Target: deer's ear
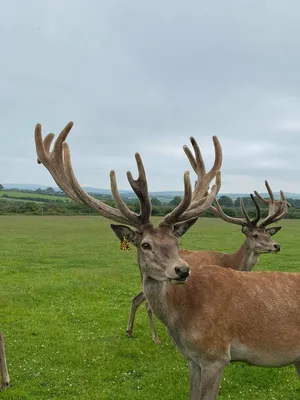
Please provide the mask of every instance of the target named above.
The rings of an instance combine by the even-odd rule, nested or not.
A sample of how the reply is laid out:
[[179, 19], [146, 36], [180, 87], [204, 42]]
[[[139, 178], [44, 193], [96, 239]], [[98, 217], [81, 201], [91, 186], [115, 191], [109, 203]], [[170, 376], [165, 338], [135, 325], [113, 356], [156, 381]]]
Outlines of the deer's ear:
[[267, 232], [272, 236], [276, 234], [281, 228], [282, 227], [274, 227], [266, 229], [266, 233]]
[[243, 225], [241, 229], [242, 233], [246, 234], [245, 235], [249, 234], [250, 230], [248, 226], [247, 225]]
[[130, 242], [134, 245], [136, 246], [137, 236], [137, 232], [134, 231], [130, 228], [124, 225], [116, 225], [112, 224], [110, 225], [113, 231], [119, 240], [122, 241], [124, 240], [124, 237]]
[[176, 237], [180, 237], [184, 235], [196, 222], [199, 219], [197, 218], [193, 218], [193, 219], [179, 223], [175, 224], [174, 226], [173, 233]]

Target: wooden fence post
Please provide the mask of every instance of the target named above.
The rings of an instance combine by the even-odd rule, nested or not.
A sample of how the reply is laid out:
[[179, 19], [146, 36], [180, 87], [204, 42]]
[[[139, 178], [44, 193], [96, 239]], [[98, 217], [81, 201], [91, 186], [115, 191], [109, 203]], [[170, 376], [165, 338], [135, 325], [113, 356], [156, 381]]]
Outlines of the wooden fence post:
[[6, 388], [9, 386], [10, 382], [9, 377], [6, 360], [5, 351], [4, 340], [4, 336], [2, 332], [0, 334], [0, 362], [1, 376], [2, 380], [1, 385], [2, 389]]

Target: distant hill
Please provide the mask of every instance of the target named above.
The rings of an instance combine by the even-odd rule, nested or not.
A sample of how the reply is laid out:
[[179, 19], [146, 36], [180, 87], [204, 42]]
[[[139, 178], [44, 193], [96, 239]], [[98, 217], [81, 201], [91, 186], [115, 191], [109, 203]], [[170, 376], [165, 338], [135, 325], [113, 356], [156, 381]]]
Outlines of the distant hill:
[[16, 184], [8, 183], [4, 183], [2, 184], [5, 189], [10, 189], [27, 190], [33, 190], [33, 191], [39, 188], [44, 190], [48, 188], [49, 186], [34, 184]]
[[[48, 186], [36, 184], [31, 184], [3, 183], [5, 189], [31, 190], [33, 191], [39, 188], [43, 190], [47, 189]], [[156, 197], [161, 200], [166, 199], [171, 199], [177, 196], [182, 196], [184, 192], [180, 191], [160, 191], [154, 192], [154, 191], [149, 193], [151, 197]], [[111, 194], [110, 189], [105, 189], [89, 187], [83, 187], [84, 190], [89, 193], [102, 194]], [[248, 197], [250, 193], [220, 193], [218, 196], [224, 195], [230, 197], [234, 200], [239, 197]], [[119, 190], [123, 197], [132, 198], [136, 198], [135, 194], [131, 191], [125, 190]], [[296, 193], [289, 192], [285, 192], [285, 197], [296, 199], [300, 199], [300, 194]], [[264, 197], [268, 197], [268, 193], [264, 192], [260, 194]], [[275, 198], [279, 198], [279, 192], [274, 192]], [[52, 187], [56, 192], [61, 190], [57, 187]]]
[[[249, 193], [221, 193], [217, 196], [219, 197], [222, 195], [224, 195], [230, 197], [234, 200], [240, 197], [247, 197], [251, 194]], [[300, 194], [296, 193], [286, 192], [284, 192], [285, 197], [287, 198], [300, 199]], [[266, 198], [270, 196], [269, 195], [267, 192], [263, 192], [262, 191], [261, 196]], [[280, 193], [278, 192], [273, 192], [275, 198], [278, 199], [279, 199], [280, 195]]]

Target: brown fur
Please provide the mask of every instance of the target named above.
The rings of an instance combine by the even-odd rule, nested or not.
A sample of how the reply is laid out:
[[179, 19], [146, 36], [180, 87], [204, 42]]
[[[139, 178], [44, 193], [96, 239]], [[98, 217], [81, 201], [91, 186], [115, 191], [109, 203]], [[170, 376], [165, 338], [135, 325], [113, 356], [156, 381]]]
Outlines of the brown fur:
[[226, 253], [215, 251], [203, 251], [185, 250], [183, 249], [179, 251], [180, 257], [189, 264], [193, 268], [203, 265], [216, 265], [220, 267], [233, 269], [240, 270], [243, 264], [245, 256], [245, 250], [243, 244], [236, 252], [232, 253]]
[[[296, 273], [266, 272], [257, 272], [249, 274], [230, 270], [225, 270], [210, 266], [208, 267], [194, 268], [190, 276], [185, 284], [178, 286], [167, 283], [167, 312], [175, 314], [172, 324], [186, 336], [187, 341], [193, 340], [191, 333], [196, 331], [201, 338], [201, 344], [196, 344], [204, 349], [210, 348], [216, 352], [223, 348], [225, 343], [227, 347], [234, 340], [242, 343], [255, 351], [272, 353], [274, 349], [283, 353], [292, 348], [299, 349], [300, 358], [300, 306], [294, 299], [300, 299], [300, 275]], [[230, 319], [227, 313], [230, 309]], [[288, 342], [282, 339], [288, 337]]]
[[[190, 376], [190, 400], [215, 400], [218, 396], [219, 386], [225, 365], [233, 361], [242, 361], [253, 365], [271, 367], [280, 367], [293, 364], [299, 374], [300, 366], [300, 274], [276, 272], [246, 272], [223, 268], [213, 265], [209, 266], [191, 265], [191, 275], [183, 285], [175, 285], [167, 280], [171, 270], [170, 264], [164, 272], [159, 266], [155, 272], [161, 276], [155, 280], [146, 266], [142, 261], [140, 264], [143, 275], [143, 287], [146, 298], [154, 313], [166, 327], [175, 345], [188, 361]], [[178, 260], [172, 259], [173, 265], [177, 265]]]

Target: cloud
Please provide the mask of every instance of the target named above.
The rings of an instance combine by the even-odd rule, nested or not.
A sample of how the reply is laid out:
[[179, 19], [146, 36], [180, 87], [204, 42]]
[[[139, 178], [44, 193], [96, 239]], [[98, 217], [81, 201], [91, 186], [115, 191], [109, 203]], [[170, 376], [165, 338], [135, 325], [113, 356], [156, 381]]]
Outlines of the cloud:
[[148, 2], [112, 0], [108, 2], [97, 0], [78, 1], [70, 0], [29, 0], [22, 2], [12, 0], [3, 5], [0, 18], [1, 56], [0, 72], [1, 80], [0, 103], [0, 141], [2, 153], [0, 160], [0, 182], [54, 184], [45, 168], [37, 165], [32, 131], [36, 122], [41, 122], [45, 133], [51, 131], [58, 133], [69, 120], [75, 120], [75, 125], [69, 139], [75, 171], [80, 182], [90, 186], [109, 188], [109, 169], [116, 169], [120, 188], [128, 188], [125, 171], [136, 171], [134, 153], [139, 150], [145, 162], [150, 190], [180, 190], [183, 186], [182, 177], [185, 170], [190, 168], [182, 149], [191, 135], [196, 137], [208, 166], [213, 162], [212, 135], [217, 135], [223, 147], [223, 192], [263, 190], [264, 179], [272, 180], [272, 187], [300, 193], [299, 169], [300, 129], [300, 81], [299, 20], [300, 4], [295, 0], [291, 0], [288, 8], [282, 1], [242, 2], [236, 0], [206, 2], [189, 0], [185, 2], [166, 0]]

